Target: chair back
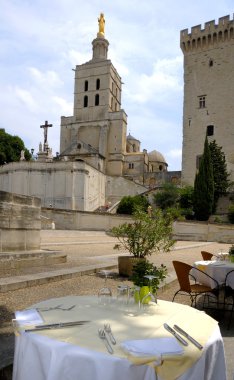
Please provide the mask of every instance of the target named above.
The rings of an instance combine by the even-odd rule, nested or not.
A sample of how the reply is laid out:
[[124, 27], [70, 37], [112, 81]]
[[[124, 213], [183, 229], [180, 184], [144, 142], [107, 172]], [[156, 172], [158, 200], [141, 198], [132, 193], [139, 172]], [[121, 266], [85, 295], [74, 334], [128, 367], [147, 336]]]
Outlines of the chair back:
[[214, 255], [212, 253], [205, 251], [201, 251], [201, 255], [202, 255], [204, 261], [208, 261], [211, 260]]
[[234, 292], [234, 269], [230, 271], [229, 271], [226, 276], [225, 279], [225, 287], [233, 288], [232, 289]]
[[189, 279], [189, 275], [190, 271], [192, 268], [192, 266], [186, 263], [185, 263], [178, 261], [173, 261], [173, 264], [177, 277], [180, 287], [180, 290], [190, 293], [191, 292], [191, 288]]

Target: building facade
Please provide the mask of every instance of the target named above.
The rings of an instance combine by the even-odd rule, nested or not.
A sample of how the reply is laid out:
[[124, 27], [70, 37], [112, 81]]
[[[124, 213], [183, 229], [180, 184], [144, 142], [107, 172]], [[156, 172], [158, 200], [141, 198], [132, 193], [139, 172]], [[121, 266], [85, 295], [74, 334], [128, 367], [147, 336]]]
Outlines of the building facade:
[[[122, 79], [108, 57], [108, 50], [109, 42], [105, 37], [104, 16], [102, 13], [99, 19], [99, 30], [96, 37], [92, 42], [92, 60], [75, 67], [74, 101], [73, 116], [61, 116], [60, 143], [60, 153], [54, 158], [48, 142], [47, 135], [48, 128], [52, 126], [47, 121], [39, 127], [44, 128], [44, 143], [39, 145], [37, 160], [26, 162], [23, 154], [20, 162], [8, 164], [0, 167], [0, 190], [26, 195], [40, 197], [42, 206], [56, 208], [87, 211], [94, 211], [105, 205], [117, 203], [123, 196], [140, 194], [167, 181], [172, 176], [167, 176], [167, 162], [161, 153], [155, 150], [149, 154], [145, 149], [141, 151], [140, 141], [127, 133], [127, 115], [121, 107]], [[180, 181], [180, 172], [175, 172], [174, 176]]]
[[233, 102], [234, 92], [234, 21], [228, 16], [219, 18], [217, 25], [214, 20], [205, 23], [204, 29], [199, 25], [192, 27], [190, 34], [187, 29], [181, 31], [180, 36], [180, 45], [184, 55], [184, 97], [183, 120], [183, 143], [182, 166], [182, 183], [193, 185], [196, 173], [199, 163], [199, 159], [203, 152], [205, 137], [207, 136], [209, 141], [216, 140], [217, 145], [221, 146], [225, 156], [228, 170], [231, 174], [231, 179], [234, 180], [234, 106]]

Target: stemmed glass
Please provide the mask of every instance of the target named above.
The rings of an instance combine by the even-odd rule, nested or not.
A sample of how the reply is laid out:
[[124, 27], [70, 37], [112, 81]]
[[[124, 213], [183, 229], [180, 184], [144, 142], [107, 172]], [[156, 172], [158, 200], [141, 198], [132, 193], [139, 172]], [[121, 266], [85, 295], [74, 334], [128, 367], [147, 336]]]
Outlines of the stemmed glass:
[[111, 289], [107, 286], [107, 278], [111, 276], [109, 275], [113, 272], [107, 270], [103, 270], [99, 272], [99, 275], [104, 276], [104, 285], [98, 292], [98, 297], [100, 304], [107, 305], [105, 304], [110, 304], [112, 297], [112, 293]]
[[145, 275], [144, 277], [148, 279], [149, 281], [149, 290], [148, 294], [146, 294], [143, 298], [141, 302], [143, 307], [144, 309], [145, 307], [146, 306], [152, 304], [152, 303], [157, 304], [157, 300], [153, 293], [151, 292], [152, 284], [152, 280], [157, 277], [153, 275]]

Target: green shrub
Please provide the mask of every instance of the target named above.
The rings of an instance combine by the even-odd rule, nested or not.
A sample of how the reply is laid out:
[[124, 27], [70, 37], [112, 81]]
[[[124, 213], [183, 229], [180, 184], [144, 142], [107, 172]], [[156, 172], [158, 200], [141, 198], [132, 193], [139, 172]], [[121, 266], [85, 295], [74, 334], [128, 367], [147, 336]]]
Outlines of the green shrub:
[[131, 215], [137, 210], [135, 209], [140, 209], [143, 211], [147, 211], [147, 209], [149, 205], [149, 203], [146, 197], [141, 195], [137, 195], [135, 196], [126, 196], [122, 198], [119, 204], [116, 212], [118, 213], [116, 214], [127, 214]]

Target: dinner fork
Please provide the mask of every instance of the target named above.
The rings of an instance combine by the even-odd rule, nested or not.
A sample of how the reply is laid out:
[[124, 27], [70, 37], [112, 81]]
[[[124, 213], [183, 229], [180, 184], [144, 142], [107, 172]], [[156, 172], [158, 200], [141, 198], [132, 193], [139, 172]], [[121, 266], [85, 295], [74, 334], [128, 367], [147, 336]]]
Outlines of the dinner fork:
[[100, 338], [101, 339], [103, 340], [109, 353], [112, 354], [114, 353], [113, 349], [110, 344], [107, 338], [104, 330], [102, 329], [98, 329], [98, 334]]
[[112, 344], [115, 345], [116, 343], [116, 341], [113, 335], [110, 324], [104, 324], [104, 328], [105, 332], [107, 332], [110, 338]]

